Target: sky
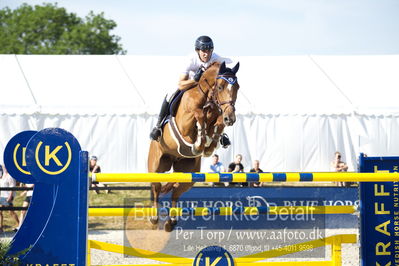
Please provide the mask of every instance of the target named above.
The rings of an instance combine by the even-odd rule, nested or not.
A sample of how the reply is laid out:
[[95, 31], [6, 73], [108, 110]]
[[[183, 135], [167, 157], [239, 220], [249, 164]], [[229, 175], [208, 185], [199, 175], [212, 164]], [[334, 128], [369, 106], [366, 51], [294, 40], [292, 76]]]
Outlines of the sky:
[[13, 9], [25, 2], [32, 5], [48, 2], [55, 3], [84, 18], [92, 10], [96, 13], [104, 12], [106, 18], [114, 20], [118, 26], [112, 33], [121, 37], [121, 42], [128, 55], [184, 55], [193, 52], [195, 39], [201, 35], [208, 35], [214, 40], [216, 52], [222, 55], [235, 56], [300, 55], [359, 55], [382, 54], [399, 54], [399, 0], [203, 0], [199, 1], [177, 0], [112, 0], [73, 0], [41, 1], [0, 0], [0, 8], [8, 7]]

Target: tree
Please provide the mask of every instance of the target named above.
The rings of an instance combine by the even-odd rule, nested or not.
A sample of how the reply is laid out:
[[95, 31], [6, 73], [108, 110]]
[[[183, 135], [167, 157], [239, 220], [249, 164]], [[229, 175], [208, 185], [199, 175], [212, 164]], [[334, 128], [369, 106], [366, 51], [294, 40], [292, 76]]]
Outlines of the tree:
[[47, 4], [31, 6], [24, 4], [13, 11], [7, 7], [0, 9], [0, 54], [125, 54], [126, 52], [119, 42], [121, 38], [109, 33], [118, 25], [112, 20], [104, 19], [104, 12], [96, 15], [92, 11], [83, 19], [72, 13], [68, 13], [65, 8], [58, 7], [57, 4]]

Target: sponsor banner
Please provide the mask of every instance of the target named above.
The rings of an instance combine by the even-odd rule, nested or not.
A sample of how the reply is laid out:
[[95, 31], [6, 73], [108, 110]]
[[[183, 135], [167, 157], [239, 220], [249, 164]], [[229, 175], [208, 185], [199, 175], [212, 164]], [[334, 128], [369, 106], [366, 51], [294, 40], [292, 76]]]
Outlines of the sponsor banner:
[[[397, 182], [363, 182], [360, 187], [362, 204], [361, 205], [361, 229], [362, 265], [397, 265], [399, 258], [399, 202], [398, 191], [399, 187]], [[366, 157], [362, 154], [360, 157], [360, 172], [398, 172], [399, 162], [399, 157]]]
[[[158, 256], [162, 257], [166, 254], [184, 257], [193, 257], [204, 248], [211, 246], [218, 246], [226, 250], [234, 257], [259, 254], [259, 259], [263, 256], [262, 252], [277, 249], [287, 251], [286, 258], [326, 258], [324, 247], [312, 251], [308, 243], [325, 237], [325, 229], [330, 227], [339, 228], [357, 228], [359, 223], [357, 215], [345, 214], [317, 214], [311, 211], [305, 212], [300, 209], [293, 211], [293, 206], [327, 206], [358, 205], [358, 188], [321, 187], [271, 187], [267, 188], [194, 188], [182, 195], [176, 207], [185, 208], [186, 212], [184, 216], [176, 217], [177, 223], [171, 234], [162, 230], [169, 217], [160, 215], [158, 224], [150, 228], [147, 217], [129, 217], [125, 219], [126, 233], [125, 246], [158, 252]], [[140, 207], [148, 206], [148, 198], [125, 199], [125, 206]], [[170, 209], [170, 193], [160, 199], [159, 211], [162, 212], [161, 208]], [[205, 206], [210, 210], [208, 215], [201, 216], [195, 215], [193, 208], [200, 208]], [[243, 213], [244, 207], [257, 207], [262, 214]], [[232, 215], [221, 215], [222, 209], [232, 207]], [[279, 212], [273, 211], [275, 206], [279, 206]]]
[[[201, 207], [221, 207], [228, 202], [233, 205], [255, 207], [269, 204], [281, 206], [359, 206], [359, 199], [358, 188], [354, 187], [347, 188], [341, 187], [273, 187], [251, 188], [194, 188], [183, 194], [179, 201], [179, 206], [184, 207], [198, 206]], [[324, 215], [325, 225], [326, 228], [358, 228], [359, 222], [357, 216], [345, 214], [336, 214], [332, 215]], [[254, 228], [267, 228], [276, 229], [281, 228], [281, 223], [265, 223], [261, 220], [250, 224], [231, 221], [234, 223], [235, 228]], [[226, 225], [223, 219], [217, 219], [211, 224], [207, 223], [206, 226], [214, 228], [224, 228]], [[302, 226], [296, 222], [291, 223], [291, 218], [284, 221], [278, 221], [284, 223], [284, 226], [297, 228]], [[169, 207], [170, 203], [170, 196], [168, 195], [160, 200], [164, 207]], [[268, 218], [271, 222], [273, 218], [271, 214]]]

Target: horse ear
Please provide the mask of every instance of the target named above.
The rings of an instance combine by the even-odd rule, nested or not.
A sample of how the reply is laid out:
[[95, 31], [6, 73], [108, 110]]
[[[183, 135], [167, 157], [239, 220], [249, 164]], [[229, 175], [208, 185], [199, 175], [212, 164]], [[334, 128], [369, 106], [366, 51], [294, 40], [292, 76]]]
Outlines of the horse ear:
[[236, 74], [239, 68], [240, 64], [239, 61], [234, 67], [232, 70], [233, 73]]
[[224, 61], [223, 62], [220, 66], [219, 70], [219, 74], [225, 73], [226, 71], [226, 65]]

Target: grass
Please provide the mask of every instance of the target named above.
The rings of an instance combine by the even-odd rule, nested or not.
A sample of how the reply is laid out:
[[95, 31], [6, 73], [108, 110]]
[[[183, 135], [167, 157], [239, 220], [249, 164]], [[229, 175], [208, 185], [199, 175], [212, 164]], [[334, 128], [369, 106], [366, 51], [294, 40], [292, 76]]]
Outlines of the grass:
[[[16, 227], [16, 223], [15, 221], [11, 216], [11, 215], [9, 211], [2, 211], [3, 219], [3, 230], [4, 232], [11, 231]], [[16, 193], [16, 197], [14, 198], [13, 205], [16, 206], [22, 206], [22, 203], [25, 198], [25, 196], [21, 196], [19, 195], [23, 192], [21, 191], [17, 191]], [[19, 219], [20, 213], [20, 211], [15, 211]]]
[[[130, 202], [132, 204], [130, 199], [136, 199], [142, 201], [146, 204], [149, 204], [150, 194], [150, 190], [145, 190], [123, 191], [124, 190], [112, 191], [111, 189], [111, 193], [106, 193], [106, 191], [101, 191], [99, 195], [94, 191], [89, 191], [89, 206], [104, 206], [108, 205], [121, 206], [126, 205], [126, 202]], [[89, 221], [88, 228], [93, 230], [96, 229], [124, 229], [124, 217], [89, 217]], [[3, 232], [12, 231], [15, 226], [15, 221], [10, 215], [9, 211], [3, 211]], [[22, 206], [22, 203], [26, 196], [19, 196], [23, 191], [16, 191], [16, 197], [14, 200], [14, 206]], [[134, 186], [134, 184], [115, 184], [108, 186], [112, 189], [112, 186]], [[20, 211], [15, 211], [19, 218], [20, 214]], [[149, 184], [146, 185], [149, 187]]]
[[[150, 190], [140, 190], [122, 191], [124, 190], [112, 191], [111, 189], [111, 193], [106, 193], [106, 191], [101, 191], [99, 195], [94, 191], [89, 191], [89, 206], [108, 206], [106, 205], [119, 206], [134, 205], [134, 203], [139, 202], [143, 202], [144, 205], [149, 206], [150, 204]], [[124, 217], [89, 217], [89, 221], [88, 224], [89, 230], [106, 229], [124, 229], [125, 223]], [[114, 186], [132, 186], [132, 184], [123, 185], [119, 184]], [[113, 186], [107, 186], [111, 188]], [[142, 224], [145, 221], [141, 221]], [[146, 186], [149, 187], [149, 184]]]

